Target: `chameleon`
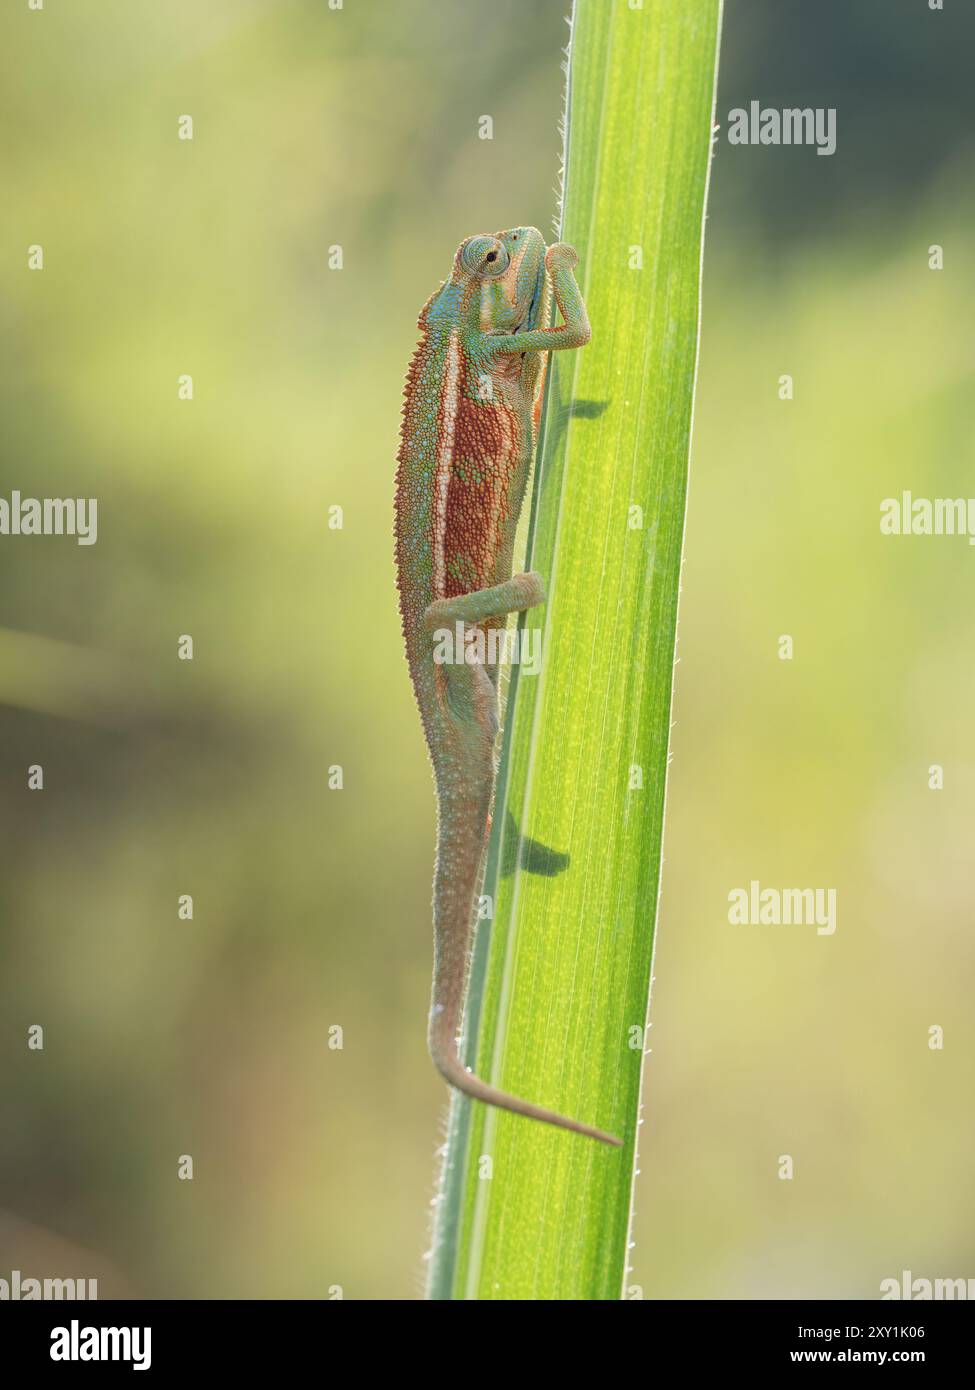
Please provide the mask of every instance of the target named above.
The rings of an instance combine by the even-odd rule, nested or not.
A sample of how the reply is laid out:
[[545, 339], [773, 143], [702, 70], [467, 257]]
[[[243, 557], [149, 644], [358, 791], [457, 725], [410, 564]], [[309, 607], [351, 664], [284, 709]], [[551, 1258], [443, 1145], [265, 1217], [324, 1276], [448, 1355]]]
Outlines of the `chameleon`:
[[[545, 601], [544, 582], [536, 572], [512, 574], [515, 536], [534, 452], [547, 352], [584, 347], [592, 338], [586, 308], [573, 272], [579, 258], [564, 242], [547, 246], [536, 227], [520, 227], [466, 238], [455, 253], [449, 278], [432, 294], [418, 317], [420, 336], [406, 376], [395, 487], [395, 561], [406, 659], [433, 769], [438, 808], [437, 846], [433, 893], [434, 967], [427, 1045], [436, 1068], [450, 1085], [479, 1101], [617, 1146], [622, 1141], [603, 1131], [497, 1089], [465, 1068], [458, 1051], [478, 889], [483, 875], [496, 775], [495, 746], [499, 729], [498, 664], [477, 654], [498, 652], [486, 642], [468, 646], [468, 640], [505, 626], [509, 614], [528, 610]], [[435, 659], [435, 635], [459, 631], [465, 643], [453, 660]], [[551, 292], [564, 323], [548, 327]]]

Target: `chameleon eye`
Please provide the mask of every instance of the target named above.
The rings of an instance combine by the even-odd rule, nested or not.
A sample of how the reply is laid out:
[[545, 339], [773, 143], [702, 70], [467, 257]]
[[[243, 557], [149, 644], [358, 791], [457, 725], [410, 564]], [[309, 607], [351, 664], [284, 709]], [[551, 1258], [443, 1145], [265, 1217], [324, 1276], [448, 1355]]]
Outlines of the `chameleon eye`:
[[507, 252], [503, 248], [499, 251], [492, 250], [485, 256], [481, 272], [484, 276], [494, 276], [502, 274], [508, 267], [510, 260]]
[[502, 243], [493, 237], [474, 237], [465, 245], [461, 258], [465, 269], [479, 278], [488, 278], [500, 275], [507, 269], [510, 258]]

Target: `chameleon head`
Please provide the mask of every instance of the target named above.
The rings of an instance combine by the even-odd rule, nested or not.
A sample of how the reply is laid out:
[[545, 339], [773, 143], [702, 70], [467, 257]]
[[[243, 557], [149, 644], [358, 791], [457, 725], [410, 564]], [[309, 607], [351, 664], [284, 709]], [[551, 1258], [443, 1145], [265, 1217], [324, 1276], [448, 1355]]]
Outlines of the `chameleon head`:
[[545, 243], [541, 233], [535, 227], [519, 227], [489, 235], [475, 235], [462, 243], [455, 258], [454, 274], [473, 290], [472, 304], [479, 314], [481, 332], [488, 333], [507, 333], [532, 330], [540, 325], [545, 307]]

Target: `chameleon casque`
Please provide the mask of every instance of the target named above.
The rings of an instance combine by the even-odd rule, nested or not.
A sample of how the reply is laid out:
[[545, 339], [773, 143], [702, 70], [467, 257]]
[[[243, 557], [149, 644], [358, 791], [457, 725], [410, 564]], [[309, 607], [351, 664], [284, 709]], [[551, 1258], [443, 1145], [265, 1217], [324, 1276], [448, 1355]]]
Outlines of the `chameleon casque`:
[[[439, 812], [434, 890], [434, 970], [428, 1041], [433, 1062], [449, 1083], [477, 1100], [616, 1145], [616, 1137], [491, 1087], [464, 1067], [458, 1052], [476, 900], [485, 862], [495, 778], [495, 745], [499, 729], [498, 668], [467, 649], [464, 660], [434, 661], [434, 633], [462, 624], [465, 635], [505, 626], [508, 615], [542, 603], [544, 584], [537, 573], [512, 574], [514, 541], [534, 449], [547, 351], [585, 346], [592, 333], [574, 273], [576, 251], [562, 243], [547, 247], [538, 229], [524, 227], [466, 239], [456, 251], [449, 279], [431, 296], [417, 320], [421, 335], [406, 377], [395, 498], [396, 565], [406, 656], [433, 767]], [[551, 289], [564, 323], [547, 328]]]

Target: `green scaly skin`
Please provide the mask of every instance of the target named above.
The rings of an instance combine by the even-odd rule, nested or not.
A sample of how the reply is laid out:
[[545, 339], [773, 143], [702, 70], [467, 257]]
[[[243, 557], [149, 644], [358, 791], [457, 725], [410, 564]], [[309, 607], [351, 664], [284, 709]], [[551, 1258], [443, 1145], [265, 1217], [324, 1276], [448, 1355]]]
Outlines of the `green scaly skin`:
[[[500, 1091], [465, 1069], [457, 1052], [478, 890], [483, 873], [495, 779], [495, 745], [499, 726], [497, 666], [479, 662], [439, 663], [434, 660], [434, 633], [463, 624], [466, 630], [504, 626], [508, 616], [544, 601], [543, 581], [536, 573], [511, 574], [514, 541], [533, 454], [546, 352], [583, 346], [591, 339], [587, 314], [573, 271], [578, 257], [564, 243], [547, 247], [535, 227], [465, 239], [456, 253], [450, 275], [420, 313], [421, 336], [406, 379], [396, 486], [395, 523], [397, 573], [407, 660], [434, 771], [439, 813], [434, 895], [434, 975], [428, 1039], [431, 1056], [447, 1082], [478, 1100], [618, 1146], [620, 1141], [607, 1133]], [[564, 322], [562, 327], [546, 328], [550, 288]]]

